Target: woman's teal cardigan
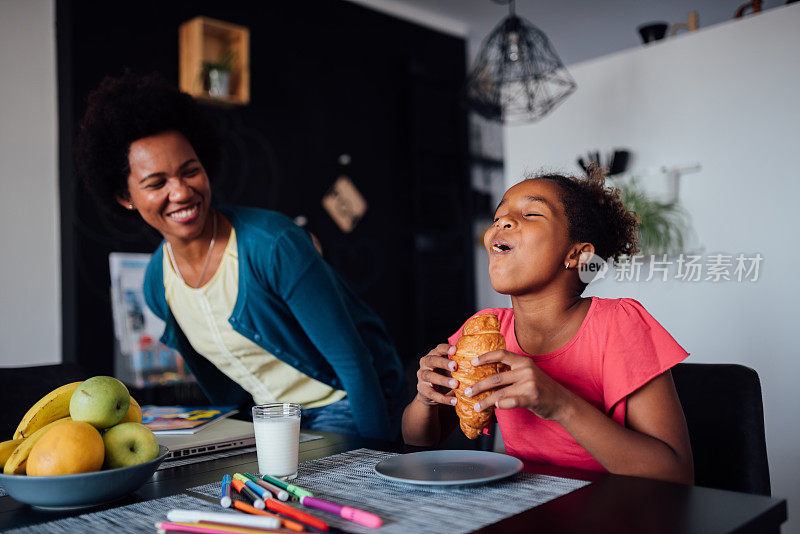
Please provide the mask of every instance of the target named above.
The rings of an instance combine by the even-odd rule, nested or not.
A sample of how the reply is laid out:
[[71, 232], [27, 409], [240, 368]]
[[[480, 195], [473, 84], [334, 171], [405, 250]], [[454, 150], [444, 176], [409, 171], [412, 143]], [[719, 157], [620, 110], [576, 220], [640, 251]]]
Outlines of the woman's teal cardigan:
[[[239, 286], [237, 299], [228, 321], [236, 331], [301, 372], [334, 388], [346, 390], [357, 428], [362, 436], [381, 439], [394, 439], [398, 433], [400, 413], [406, 401], [406, 388], [400, 361], [381, 320], [338, 276], [316, 251], [306, 232], [280, 213], [260, 209], [239, 207], [217, 208], [230, 220], [236, 232], [239, 266]], [[160, 341], [179, 351], [211, 403], [246, 407], [252, 404], [252, 396], [192, 348], [167, 305], [163, 279], [163, 245], [153, 255], [146, 273], [144, 291], [147, 304], [167, 324]]]

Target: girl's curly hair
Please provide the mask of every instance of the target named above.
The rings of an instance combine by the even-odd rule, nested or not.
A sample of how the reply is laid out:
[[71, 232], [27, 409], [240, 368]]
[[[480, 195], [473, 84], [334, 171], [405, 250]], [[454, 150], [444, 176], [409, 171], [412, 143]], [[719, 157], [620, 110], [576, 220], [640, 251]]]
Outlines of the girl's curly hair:
[[131, 142], [170, 130], [176, 130], [185, 136], [206, 169], [214, 169], [219, 159], [219, 142], [215, 131], [198, 104], [189, 95], [180, 92], [157, 73], [142, 76], [127, 70], [119, 77], [105, 77], [97, 88], [89, 94], [87, 110], [80, 124], [75, 149], [76, 162], [85, 186], [102, 208], [118, 215], [129, 213], [116, 202], [116, 196], [128, 194], [127, 178], [130, 172], [128, 157]]
[[606, 171], [592, 162], [587, 170], [588, 175], [587, 179], [557, 174], [543, 174], [529, 177], [525, 180], [547, 180], [556, 183], [560, 190], [560, 197], [568, 222], [570, 239], [574, 242], [587, 242], [594, 245], [596, 255], [607, 261], [610, 257], [617, 261], [622, 256], [632, 256], [638, 252], [638, 220], [635, 214], [627, 210], [620, 197], [620, 190], [606, 185]]

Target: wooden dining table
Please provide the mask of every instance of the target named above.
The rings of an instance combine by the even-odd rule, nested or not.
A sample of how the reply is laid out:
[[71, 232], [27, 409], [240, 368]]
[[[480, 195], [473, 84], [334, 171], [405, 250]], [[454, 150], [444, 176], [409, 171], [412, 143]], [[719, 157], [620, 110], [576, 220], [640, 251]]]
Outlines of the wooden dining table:
[[[476, 530], [482, 533], [510, 533], [521, 532], [604, 533], [654, 533], [779, 532], [780, 525], [787, 520], [787, 503], [785, 499], [659, 481], [635, 477], [607, 474], [535, 464], [525, 464], [525, 472], [590, 481], [588, 485], [558, 498]], [[157, 471], [149, 482], [127, 497], [91, 510], [102, 510], [182, 493], [188, 489], [220, 480], [226, 472], [257, 472], [257, 459], [254, 451], [238, 455], [194, 463]], [[396, 452], [414, 452], [422, 449], [345, 435], [313, 431], [324, 438], [301, 443], [299, 461], [309, 461], [364, 447], [377, 450]], [[37, 531], [48, 532], [47, 522], [80, 514], [85, 511], [43, 511], [18, 502], [6, 495], [0, 498], [0, 532], [23, 526], [35, 526]]]

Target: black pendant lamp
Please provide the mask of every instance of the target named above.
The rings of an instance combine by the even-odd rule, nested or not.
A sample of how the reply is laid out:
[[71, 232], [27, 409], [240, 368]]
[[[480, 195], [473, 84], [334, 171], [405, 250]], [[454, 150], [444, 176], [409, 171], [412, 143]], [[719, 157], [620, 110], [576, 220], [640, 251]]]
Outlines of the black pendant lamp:
[[511, 123], [533, 122], [542, 118], [573, 92], [577, 86], [559, 58], [546, 35], [530, 23], [515, 14], [514, 0], [492, 0], [498, 4], [509, 4], [509, 15], [496, 26], [483, 42], [481, 49], [466, 83], [466, 97], [468, 105], [475, 111], [486, 118]]

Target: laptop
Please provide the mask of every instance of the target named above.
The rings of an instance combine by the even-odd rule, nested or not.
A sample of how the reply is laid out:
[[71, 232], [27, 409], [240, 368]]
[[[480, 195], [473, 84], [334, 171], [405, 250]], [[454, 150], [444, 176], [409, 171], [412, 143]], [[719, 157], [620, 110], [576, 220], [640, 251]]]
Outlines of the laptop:
[[241, 448], [255, 445], [255, 439], [253, 423], [232, 419], [223, 419], [206, 428], [201, 429], [194, 434], [178, 435], [156, 435], [159, 444], [168, 447], [170, 451], [165, 460], [169, 460], [224, 450]]

